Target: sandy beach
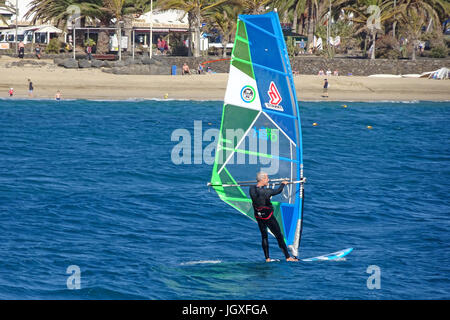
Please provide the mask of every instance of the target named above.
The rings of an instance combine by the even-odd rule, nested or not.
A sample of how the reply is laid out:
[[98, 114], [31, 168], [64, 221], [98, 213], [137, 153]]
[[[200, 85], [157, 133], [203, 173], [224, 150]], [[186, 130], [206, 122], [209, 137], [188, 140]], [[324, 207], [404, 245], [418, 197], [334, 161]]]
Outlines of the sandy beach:
[[[223, 100], [228, 77], [228, 74], [216, 74], [181, 76], [159, 75], [117, 75], [103, 72], [99, 69], [67, 69], [54, 65], [51, 60], [40, 60], [43, 66], [29, 65], [21, 67], [6, 67], [6, 64], [19, 60], [2, 55], [0, 59], [0, 98], [6, 98], [10, 87], [14, 88], [16, 98], [28, 98], [28, 78], [32, 80], [34, 87], [34, 98], [48, 98], [53, 99], [57, 90], [61, 91], [62, 99], [89, 99], [112, 100], [143, 99], [162, 99], [166, 96], [170, 99], [215, 100]], [[377, 78], [353, 76], [329, 76], [329, 98], [322, 98], [322, 89], [324, 76], [308, 75], [296, 75], [294, 79], [298, 99], [305, 101], [327, 100], [334, 101], [399, 101], [420, 100], [441, 101], [450, 100], [450, 80], [432, 80], [424, 78]]]

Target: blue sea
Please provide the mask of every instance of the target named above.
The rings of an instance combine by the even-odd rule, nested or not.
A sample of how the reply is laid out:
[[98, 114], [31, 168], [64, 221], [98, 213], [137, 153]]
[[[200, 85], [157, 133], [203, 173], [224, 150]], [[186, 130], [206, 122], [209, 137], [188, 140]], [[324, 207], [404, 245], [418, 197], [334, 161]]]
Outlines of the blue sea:
[[195, 137], [195, 126], [201, 125], [202, 133], [220, 126], [222, 103], [218, 101], [88, 101], [0, 100], [0, 299], [362, 299], [450, 299], [450, 102], [300, 102], [304, 151], [304, 166], [307, 179], [301, 258], [307, 258], [351, 247], [354, 251], [343, 261], [285, 263], [274, 238], [269, 238], [271, 257], [282, 261], [265, 264], [258, 226], [217, 198], [217, 194], [206, 186], [212, 171], [211, 164], [193, 160], [202, 150], [193, 150], [191, 163], [174, 164], [171, 152], [179, 142], [172, 135], [178, 129]]

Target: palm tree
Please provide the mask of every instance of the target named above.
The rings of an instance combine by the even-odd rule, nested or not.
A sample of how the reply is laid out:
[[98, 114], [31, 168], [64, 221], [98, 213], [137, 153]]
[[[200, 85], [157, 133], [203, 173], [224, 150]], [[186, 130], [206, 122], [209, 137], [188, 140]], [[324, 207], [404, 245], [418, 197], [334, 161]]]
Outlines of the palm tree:
[[[116, 23], [127, 17], [132, 14], [141, 14], [148, 9], [150, 0], [60, 0], [32, 0], [29, 5], [30, 9], [25, 16], [30, 18], [33, 14], [33, 23], [39, 20], [46, 22], [53, 21], [61, 28], [67, 30], [67, 22], [72, 13], [69, 9], [72, 6], [77, 6], [80, 10], [80, 18], [82, 25], [89, 18], [93, 20], [98, 20], [101, 27], [107, 27], [111, 24], [111, 20], [115, 19]], [[100, 52], [108, 52], [109, 32], [105, 29], [100, 29], [98, 34], [97, 49]]]
[[[193, 50], [195, 58], [200, 56], [200, 31], [202, 18], [205, 12], [210, 9], [214, 7], [230, 1], [230, 0], [215, 0], [161, 0], [157, 2], [157, 7], [163, 10], [175, 9], [184, 11], [188, 16], [189, 30], [191, 31], [189, 37], [190, 38], [189, 45], [189, 55], [191, 55]], [[191, 33], [193, 29], [195, 41], [192, 41]]]
[[[79, 21], [83, 27], [87, 18], [95, 19], [99, 19], [101, 26], [108, 26], [110, 21], [110, 17], [106, 15], [102, 8], [103, 4], [101, 0], [32, 0], [29, 5], [29, 10], [24, 16], [28, 18], [33, 16], [32, 22], [35, 23], [38, 21], [49, 22], [54, 21], [60, 29], [64, 29], [67, 33], [67, 23], [73, 14], [70, 8], [78, 7], [80, 15]], [[108, 51], [109, 35], [105, 30], [100, 30], [97, 46], [98, 51], [103, 52]]]
[[416, 60], [416, 48], [417, 50], [419, 40], [423, 32], [422, 29], [428, 25], [433, 25], [438, 31], [441, 25], [441, 17], [446, 17], [450, 11], [450, 3], [439, 0], [401, 0], [397, 5], [400, 12], [400, 21], [404, 27], [405, 33], [409, 39], [411, 39], [413, 47], [412, 54], [412, 60]]
[[[11, 14], [15, 14], [16, 10], [15, 6], [13, 6], [11, 2], [6, 2], [6, 0], [0, 0], [0, 8], [2, 8], [11, 13]], [[6, 25], [6, 19], [4, 16], [0, 15], [0, 21], [4, 22]]]
[[303, 23], [299, 24], [299, 20], [303, 22], [305, 16], [306, 6], [307, 0], [276, 0], [272, 2], [271, 7], [276, 8], [280, 16], [287, 20], [282, 22], [289, 23], [287, 22], [292, 21], [291, 28], [294, 32], [300, 32], [299, 27], [303, 25]]
[[121, 60], [121, 54], [122, 48], [121, 44], [122, 36], [121, 24], [123, 19], [123, 9], [125, 0], [105, 0], [105, 8], [108, 13], [115, 19], [116, 31], [118, 43], [118, 52], [119, 60]]
[[219, 30], [221, 37], [221, 42], [223, 47], [223, 51], [222, 53], [223, 57], [226, 57], [226, 48], [236, 30], [237, 24], [238, 15], [242, 13], [242, 8], [235, 2], [230, 5], [230, 3], [223, 4], [219, 6], [214, 7], [206, 11], [205, 15], [211, 23], [211, 27], [216, 28]]
[[240, 0], [239, 2], [243, 9], [243, 12], [247, 14], [260, 14], [264, 12], [265, 12], [265, 7], [269, 5], [274, 0]]
[[355, 17], [351, 20], [359, 25], [359, 27], [355, 32], [356, 35], [364, 31], [368, 31], [371, 37], [372, 44], [371, 51], [371, 60], [375, 59], [376, 41], [377, 33], [383, 30], [383, 24], [387, 21], [391, 19], [394, 15], [399, 13], [399, 8], [394, 9], [393, 4], [393, 0], [359, 0], [350, 2], [354, 5], [344, 7], [343, 9], [354, 13]]

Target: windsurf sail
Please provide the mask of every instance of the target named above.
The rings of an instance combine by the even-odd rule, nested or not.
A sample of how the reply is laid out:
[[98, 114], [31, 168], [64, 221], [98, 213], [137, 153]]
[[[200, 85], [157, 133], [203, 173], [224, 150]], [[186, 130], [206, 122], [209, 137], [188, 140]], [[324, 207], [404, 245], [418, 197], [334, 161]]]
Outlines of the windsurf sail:
[[282, 231], [285, 241], [293, 256], [297, 257], [301, 238], [304, 190], [301, 125], [299, 111], [288, 53], [277, 13], [273, 12], [261, 15], [240, 15], [238, 19], [236, 35], [230, 63], [229, 77], [224, 101], [220, 133], [218, 140], [210, 185], [214, 188], [221, 200], [248, 217], [255, 221], [248, 185], [256, 184], [256, 172], [263, 171], [269, 175], [271, 187], [277, 185], [283, 180], [289, 181], [282, 194], [273, 199], [274, 213]]

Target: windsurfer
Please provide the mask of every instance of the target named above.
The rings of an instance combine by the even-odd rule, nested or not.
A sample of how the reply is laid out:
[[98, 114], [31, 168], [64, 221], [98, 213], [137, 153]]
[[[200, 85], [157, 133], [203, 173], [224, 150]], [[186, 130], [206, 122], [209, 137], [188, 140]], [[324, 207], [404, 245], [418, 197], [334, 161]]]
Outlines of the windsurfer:
[[267, 173], [263, 172], [259, 172], [257, 175], [257, 184], [250, 187], [250, 195], [252, 199], [255, 217], [257, 221], [262, 237], [262, 246], [267, 263], [271, 261], [269, 256], [268, 229], [273, 233], [277, 240], [280, 248], [283, 252], [286, 258], [286, 261], [298, 261], [298, 259], [290, 256], [278, 223], [273, 213], [274, 209], [270, 200], [272, 196], [279, 194], [283, 191], [284, 186], [289, 182], [283, 181], [277, 189], [265, 188], [269, 183], [269, 179]]

